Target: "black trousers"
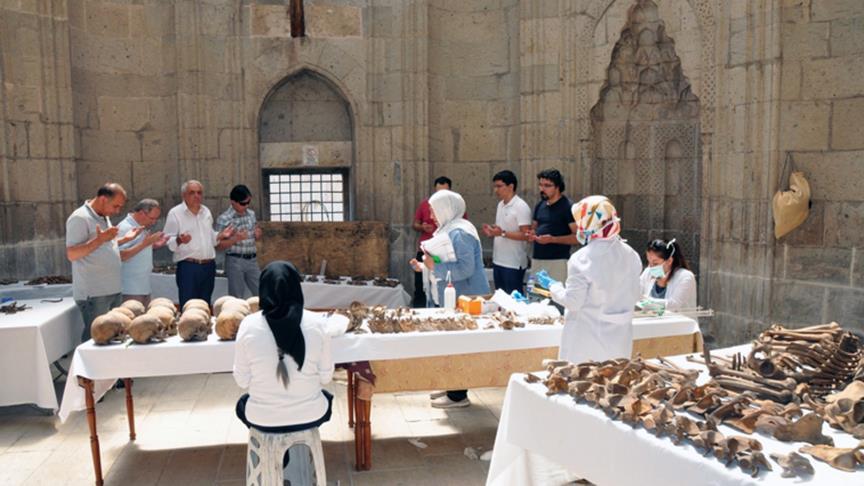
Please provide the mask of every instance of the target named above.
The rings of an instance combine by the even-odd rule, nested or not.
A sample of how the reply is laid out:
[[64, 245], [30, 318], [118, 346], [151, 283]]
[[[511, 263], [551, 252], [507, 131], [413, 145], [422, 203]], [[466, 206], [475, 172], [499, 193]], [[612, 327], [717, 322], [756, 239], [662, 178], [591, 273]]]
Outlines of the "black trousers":
[[[426, 296], [423, 287], [423, 272], [414, 272], [414, 292], [413, 307], [418, 308], [425, 308], [427, 304], [426, 301]], [[422, 264], [423, 253], [422, 251], [418, 251], [416, 259]]]
[[210, 303], [215, 284], [216, 266], [215, 261], [203, 264], [186, 261], [179, 261], [177, 265], [175, 278], [178, 288], [179, 305], [182, 308], [187, 301], [194, 298], [201, 299]]

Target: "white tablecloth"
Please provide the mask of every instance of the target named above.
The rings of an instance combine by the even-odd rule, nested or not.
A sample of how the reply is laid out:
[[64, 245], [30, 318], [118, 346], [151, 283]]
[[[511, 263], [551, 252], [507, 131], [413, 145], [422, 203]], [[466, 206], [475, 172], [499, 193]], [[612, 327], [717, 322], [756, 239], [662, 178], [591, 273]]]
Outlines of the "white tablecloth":
[[[657, 438], [641, 428], [636, 429], [607, 417], [602, 411], [583, 404], [578, 404], [568, 395], [545, 396], [546, 388], [542, 383], [527, 384], [521, 374], [513, 374], [506, 392], [486, 486], [521, 486], [544, 483], [542, 478], [550, 476], [542, 467], [545, 460], [554, 461], [572, 474], [603, 486], [628, 485], [659, 485], [663, 486], [686, 485], [790, 485], [805, 482], [800, 479], [781, 478], [781, 467], [769, 458], [773, 471], [763, 473], [755, 480], [735, 466], [726, 467], [712, 456], [704, 457], [692, 445], [676, 446], [667, 438]], [[842, 485], [862, 484], [862, 473], [849, 473], [837, 470], [806, 455], [817, 472], [808, 484]], [[766, 458], [773, 452], [788, 453], [802, 447], [803, 443], [784, 443], [759, 434], [753, 434], [763, 445]], [[837, 447], [852, 447], [858, 442], [848, 434], [842, 434], [825, 424], [823, 433], [832, 436]], [[701, 368], [680, 356], [671, 359], [681, 367]], [[726, 435], [744, 435], [731, 428], [720, 425], [719, 430]], [[708, 381], [707, 371], [703, 369], [701, 381]], [[717, 350], [714, 354], [723, 354], [725, 350]]]
[[18, 300], [53, 299], [72, 296], [72, 284], [40, 285], [27, 285], [24, 280], [14, 284], [0, 286], [0, 297], [10, 297]]
[[[206, 342], [183, 343], [176, 335], [161, 343], [142, 345], [120, 345], [98, 346], [89, 341], [77, 347], [72, 361], [59, 416], [64, 422], [72, 411], [84, 409], [84, 393], [74, 377], [81, 376], [95, 380], [95, 390], [97, 398], [104, 394], [118, 378], [130, 378], [224, 372], [232, 371], [234, 352], [234, 341], [219, 341], [215, 334], [211, 334]], [[333, 362], [340, 363], [371, 360], [387, 360], [559, 346], [562, 326], [530, 325], [509, 331], [498, 329], [487, 330], [386, 334], [345, 334], [332, 339]], [[690, 318], [670, 314], [661, 318], [634, 319], [634, 339], [682, 335], [689, 335], [699, 331], [698, 324]]]
[[47, 303], [36, 300], [22, 300], [17, 303], [29, 305], [32, 309], [14, 314], [0, 314], [0, 406], [31, 403], [43, 408], [56, 410], [58, 406], [50, 367], [51, 363], [73, 350], [78, 345], [83, 328], [80, 312], [71, 298], [65, 298], [59, 303]]
[[[332, 284], [303, 282], [302, 286], [306, 308], [346, 308], [354, 301], [358, 301], [368, 305], [384, 305], [392, 308], [410, 306], [412, 300], [401, 284], [395, 287], [382, 287], [370, 285], [358, 286], [343, 284]], [[176, 283], [174, 275], [152, 273], [151, 278], [151, 288], [153, 297], [166, 297], [175, 302], [179, 301]], [[228, 294], [227, 277], [217, 277], [215, 283], [212, 300]]]

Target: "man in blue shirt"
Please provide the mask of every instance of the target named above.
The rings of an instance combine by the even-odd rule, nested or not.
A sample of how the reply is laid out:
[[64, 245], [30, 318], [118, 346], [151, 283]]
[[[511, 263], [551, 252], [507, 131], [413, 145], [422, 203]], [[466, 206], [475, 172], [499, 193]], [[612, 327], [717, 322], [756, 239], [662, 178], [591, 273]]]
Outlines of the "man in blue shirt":
[[151, 297], [150, 277], [153, 267], [153, 249], [163, 247], [169, 238], [160, 231], [154, 232], [145, 231], [156, 223], [161, 215], [161, 209], [159, 203], [152, 199], [143, 199], [136, 204], [124, 220], [118, 224], [119, 234], [125, 234], [136, 228], [142, 228], [134, 239], [120, 246], [122, 285], [123, 300], [137, 300], [146, 306], [149, 302]]

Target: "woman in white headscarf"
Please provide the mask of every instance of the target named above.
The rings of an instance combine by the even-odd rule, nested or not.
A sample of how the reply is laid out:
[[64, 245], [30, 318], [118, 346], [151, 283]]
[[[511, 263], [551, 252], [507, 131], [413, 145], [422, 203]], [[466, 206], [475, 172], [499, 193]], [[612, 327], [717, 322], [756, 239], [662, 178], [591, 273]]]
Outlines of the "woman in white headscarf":
[[[429, 198], [429, 203], [432, 209], [432, 214], [438, 226], [432, 238], [421, 245], [425, 251], [433, 246], [440, 250], [432, 254], [426, 254], [422, 263], [433, 275], [437, 281], [437, 302], [442, 305], [444, 301], [443, 295], [447, 282], [448, 272], [457, 295], [484, 295], [490, 292], [483, 265], [482, 252], [479, 235], [474, 225], [462, 217], [465, 213], [466, 207], [464, 200], [458, 193], [447, 190], [439, 190]], [[438, 408], [458, 408], [470, 405], [467, 395], [467, 390], [456, 390], [445, 394], [437, 393], [432, 406]], [[450, 247], [435, 244], [447, 237]], [[421, 264], [415, 260], [410, 261], [415, 267]]]
[[640, 296], [641, 261], [638, 253], [620, 238], [620, 222], [613, 204], [604, 196], [589, 196], [572, 206], [572, 212], [578, 228], [577, 238], [584, 246], [569, 258], [566, 285], [553, 280], [542, 272], [537, 273], [538, 283], [549, 289], [555, 301], [565, 307], [565, 323], [558, 357], [573, 362], [600, 361], [616, 358], [630, 358], [632, 353], [632, 318], [634, 306]]

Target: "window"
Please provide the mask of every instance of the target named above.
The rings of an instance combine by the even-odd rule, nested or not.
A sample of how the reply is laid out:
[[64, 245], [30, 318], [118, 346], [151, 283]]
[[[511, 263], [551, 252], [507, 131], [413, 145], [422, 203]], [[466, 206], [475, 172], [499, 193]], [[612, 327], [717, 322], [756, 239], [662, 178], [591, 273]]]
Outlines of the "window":
[[339, 222], [348, 220], [349, 211], [348, 200], [348, 169], [273, 169], [264, 171], [264, 186], [266, 190], [265, 196], [269, 206], [270, 221], [291, 222]]

